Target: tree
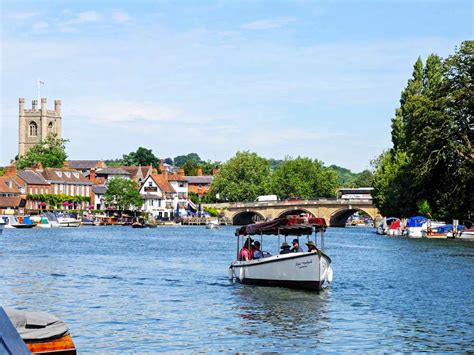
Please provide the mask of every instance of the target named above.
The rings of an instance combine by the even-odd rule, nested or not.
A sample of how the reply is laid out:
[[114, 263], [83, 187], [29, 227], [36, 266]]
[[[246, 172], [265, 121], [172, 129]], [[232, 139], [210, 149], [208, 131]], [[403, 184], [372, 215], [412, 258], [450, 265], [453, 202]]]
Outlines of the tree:
[[175, 165], [181, 167], [182, 167], [186, 164], [185, 163], [190, 161], [190, 162], [194, 163], [195, 166], [199, 165], [202, 161], [198, 154], [196, 153], [190, 153], [186, 155], [181, 155], [174, 158], [173, 160]]
[[67, 159], [67, 155], [65, 151], [65, 145], [68, 141], [60, 138], [55, 134], [49, 134], [46, 138], [39, 143], [35, 145], [22, 156], [17, 158], [16, 165], [18, 169], [22, 169], [36, 165], [39, 161], [45, 167], [53, 167], [58, 168], [63, 167], [64, 163]]
[[123, 165], [130, 166], [146, 166], [151, 165], [155, 167], [158, 167], [160, 163], [159, 159], [154, 155], [151, 149], [147, 149], [142, 147], [139, 147], [136, 152], [131, 152], [128, 154], [124, 154], [122, 159], [123, 161]]
[[334, 197], [338, 184], [338, 178], [336, 173], [331, 169], [325, 168], [321, 162], [307, 158], [298, 157], [294, 159], [288, 158], [284, 160], [282, 164], [278, 167], [272, 175], [272, 191], [276, 193], [280, 198], [286, 198], [294, 196], [306, 199], [314, 199], [320, 197]]
[[374, 177], [372, 172], [368, 170], [365, 170], [355, 176], [351, 183], [354, 187], [371, 187], [373, 183], [373, 179]]
[[267, 160], [254, 153], [246, 151], [244, 152], [239, 152], [222, 166], [219, 174], [216, 176], [211, 185], [211, 191], [214, 196], [219, 195], [219, 199], [233, 202], [244, 201], [255, 201], [257, 196], [267, 194], [270, 190], [270, 166]]
[[108, 183], [106, 192], [104, 196], [105, 198], [105, 202], [109, 205], [116, 206], [120, 210], [135, 210], [139, 208], [143, 205], [143, 199], [139, 193], [138, 186], [136, 182], [132, 180], [124, 178], [112, 178]]

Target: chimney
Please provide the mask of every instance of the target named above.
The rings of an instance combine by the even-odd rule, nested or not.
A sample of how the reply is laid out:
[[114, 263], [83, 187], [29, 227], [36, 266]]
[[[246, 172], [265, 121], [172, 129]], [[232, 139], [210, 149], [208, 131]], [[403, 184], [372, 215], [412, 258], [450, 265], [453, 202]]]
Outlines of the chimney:
[[215, 175], [219, 174], [220, 170], [220, 168], [214, 168], [212, 171], [212, 175], [215, 176]]
[[69, 169], [70, 168], [69, 161], [64, 161], [63, 166], [64, 169]]
[[95, 168], [92, 168], [90, 171], [89, 176], [89, 180], [95, 184], [97, 181], [96, 176], [96, 172]]
[[163, 174], [165, 169], [164, 164], [164, 162], [161, 158], [160, 162], [159, 167], [160, 172]]
[[36, 165], [36, 169], [40, 171], [43, 171], [43, 166], [40, 160]]
[[12, 164], [6, 167], [5, 168], [5, 176], [12, 177], [16, 175], [17, 171], [16, 166], [15, 164]]
[[158, 170], [155, 168], [152, 169], [152, 174], [155, 175], [159, 174], [158, 173]]
[[36, 100], [32, 100], [32, 109], [33, 111], [37, 111], [38, 109], [38, 101]]
[[185, 176], [185, 172], [183, 168], [179, 168], [177, 172], [178, 176], [183, 177]]
[[200, 167], [198, 167], [197, 170], [197, 176], [202, 176], [203, 174], [202, 168]]

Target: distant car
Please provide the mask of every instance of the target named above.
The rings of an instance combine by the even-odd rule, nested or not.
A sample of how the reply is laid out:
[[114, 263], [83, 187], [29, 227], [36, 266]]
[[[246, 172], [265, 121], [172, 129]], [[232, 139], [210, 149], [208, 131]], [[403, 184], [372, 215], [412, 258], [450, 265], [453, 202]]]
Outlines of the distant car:
[[300, 197], [292, 196], [290, 197], [289, 197], [284, 201], [301, 201], [302, 199]]

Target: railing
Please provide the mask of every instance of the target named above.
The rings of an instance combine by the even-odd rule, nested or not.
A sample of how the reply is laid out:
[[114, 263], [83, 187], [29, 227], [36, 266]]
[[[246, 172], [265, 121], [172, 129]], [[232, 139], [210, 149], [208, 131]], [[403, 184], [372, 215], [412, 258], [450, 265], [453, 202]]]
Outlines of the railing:
[[207, 204], [204, 206], [216, 207], [239, 208], [279, 207], [280, 206], [297, 206], [320, 205], [355, 205], [359, 204], [368, 205], [373, 205], [373, 199], [346, 199], [326, 198], [322, 198], [317, 200], [300, 200], [276, 201], [254, 202], [223, 203]]

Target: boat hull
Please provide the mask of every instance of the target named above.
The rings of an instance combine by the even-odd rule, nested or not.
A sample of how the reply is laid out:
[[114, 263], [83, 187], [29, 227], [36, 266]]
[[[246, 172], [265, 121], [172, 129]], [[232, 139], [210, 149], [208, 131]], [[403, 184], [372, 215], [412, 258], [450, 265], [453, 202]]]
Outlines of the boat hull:
[[256, 260], [246, 261], [237, 261], [231, 264], [232, 276], [239, 282], [243, 284], [296, 288], [317, 291], [321, 290], [324, 284], [332, 280], [332, 271], [330, 258], [321, 252], [313, 252], [309, 253], [295, 253], [278, 255]]

